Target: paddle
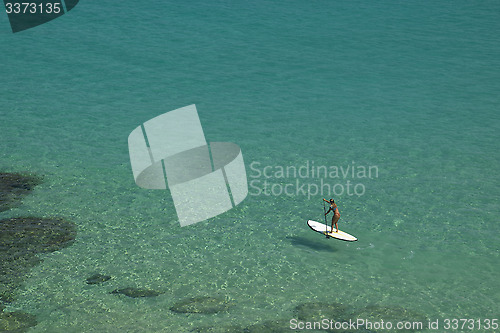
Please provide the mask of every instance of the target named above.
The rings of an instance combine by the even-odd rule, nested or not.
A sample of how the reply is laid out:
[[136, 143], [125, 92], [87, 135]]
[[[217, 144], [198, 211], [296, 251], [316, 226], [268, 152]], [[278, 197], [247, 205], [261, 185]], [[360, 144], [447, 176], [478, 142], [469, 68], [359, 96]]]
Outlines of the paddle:
[[327, 226], [326, 213], [325, 202], [323, 199], [324, 210], [325, 226], [325, 234], [326, 238], [329, 238], [328, 233]]

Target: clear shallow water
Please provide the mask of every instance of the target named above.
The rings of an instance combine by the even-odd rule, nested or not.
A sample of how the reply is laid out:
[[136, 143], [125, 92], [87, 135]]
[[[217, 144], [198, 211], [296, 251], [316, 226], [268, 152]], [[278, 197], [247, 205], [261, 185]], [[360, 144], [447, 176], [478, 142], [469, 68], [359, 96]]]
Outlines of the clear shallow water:
[[[147, 331], [182, 332], [197, 327], [233, 324], [244, 326], [271, 319], [293, 319], [295, 306], [310, 301], [341, 302], [359, 308], [372, 304], [404, 307], [431, 318], [499, 318], [499, 184], [498, 171], [500, 56], [498, 6], [495, 2], [431, 4], [349, 2], [344, 4], [291, 2], [284, 5], [261, 1], [253, 4], [220, 2], [181, 4], [161, 1], [146, 9], [131, 2], [91, 4], [84, 2], [62, 18], [16, 35], [3, 28], [0, 36], [3, 54], [0, 111], [0, 168], [4, 171], [31, 171], [45, 176], [45, 182], [20, 207], [0, 214], [2, 218], [21, 215], [64, 216], [78, 224], [78, 240], [73, 246], [46, 256], [42, 264], [34, 268], [9, 309], [19, 309], [37, 315], [39, 322], [32, 332], [95, 331]], [[308, 161], [327, 166], [376, 165], [380, 171], [377, 178], [357, 180], [367, 187], [364, 196], [337, 196], [342, 216], [339, 227], [358, 236], [357, 244], [327, 240], [308, 229], [306, 219], [322, 220], [321, 196], [250, 196], [238, 207], [209, 221], [180, 229], [169, 193], [143, 190], [135, 187], [128, 159], [127, 136], [138, 124], [160, 114], [195, 102], [208, 141], [235, 141], [242, 149], [249, 176], [252, 161], [271, 166], [301, 166]], [[168, 310], [177, 300], [200, 295], [229, 297], [235, 304], [228, 312], [211, 315], [178, 315]], [[114, 289], [128, 286], [147, 287], [166, 292], [157, 298], [134, 299], [108, 294]], [[86, 286], [85, 279], [97, 270], [115, 277], [99, 286]], [[294, 183], [295, 179], [271, 179], [274, 184]]]

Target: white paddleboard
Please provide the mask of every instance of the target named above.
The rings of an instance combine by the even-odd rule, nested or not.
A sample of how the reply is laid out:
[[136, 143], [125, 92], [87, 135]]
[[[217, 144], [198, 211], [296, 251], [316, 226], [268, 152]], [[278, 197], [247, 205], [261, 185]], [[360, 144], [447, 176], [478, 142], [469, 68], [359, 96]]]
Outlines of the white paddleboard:
[[308, 220], [307, 225], [313, 230], [329, 237], [332, 237], [340, 240], [349, 241], [357, 241], [357, 238], [347, 233], [340, 230], [337, 232], [332, 232], [331, 227], [331, 226], [318, 222], [312, 220]]

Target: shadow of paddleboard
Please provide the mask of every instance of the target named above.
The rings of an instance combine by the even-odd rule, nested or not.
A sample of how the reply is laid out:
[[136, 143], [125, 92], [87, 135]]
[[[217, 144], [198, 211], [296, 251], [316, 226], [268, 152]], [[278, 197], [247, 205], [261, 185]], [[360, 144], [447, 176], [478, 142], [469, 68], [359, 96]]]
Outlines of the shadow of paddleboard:
[[304, 237], [290, 236], [285, 237], [287, 238], [293, 246], [297, 246], [306, 247], [315, 251], [336, 252], [337, 250], [330, 245], [328, 244], [324, 244], [316, 241], [312, 241]]

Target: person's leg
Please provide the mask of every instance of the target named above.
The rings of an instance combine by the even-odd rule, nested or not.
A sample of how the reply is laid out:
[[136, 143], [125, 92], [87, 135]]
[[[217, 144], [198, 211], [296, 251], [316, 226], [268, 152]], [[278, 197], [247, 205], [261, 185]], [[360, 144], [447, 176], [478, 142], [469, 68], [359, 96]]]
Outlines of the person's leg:
[[340, 214], [335, 214], [333, 218], [332, 219], [332, 233], [333, 231], [333, 226], [334, 224], [336, 228], [336, 232], [338, 232], [338, 221], [340, 217]]

